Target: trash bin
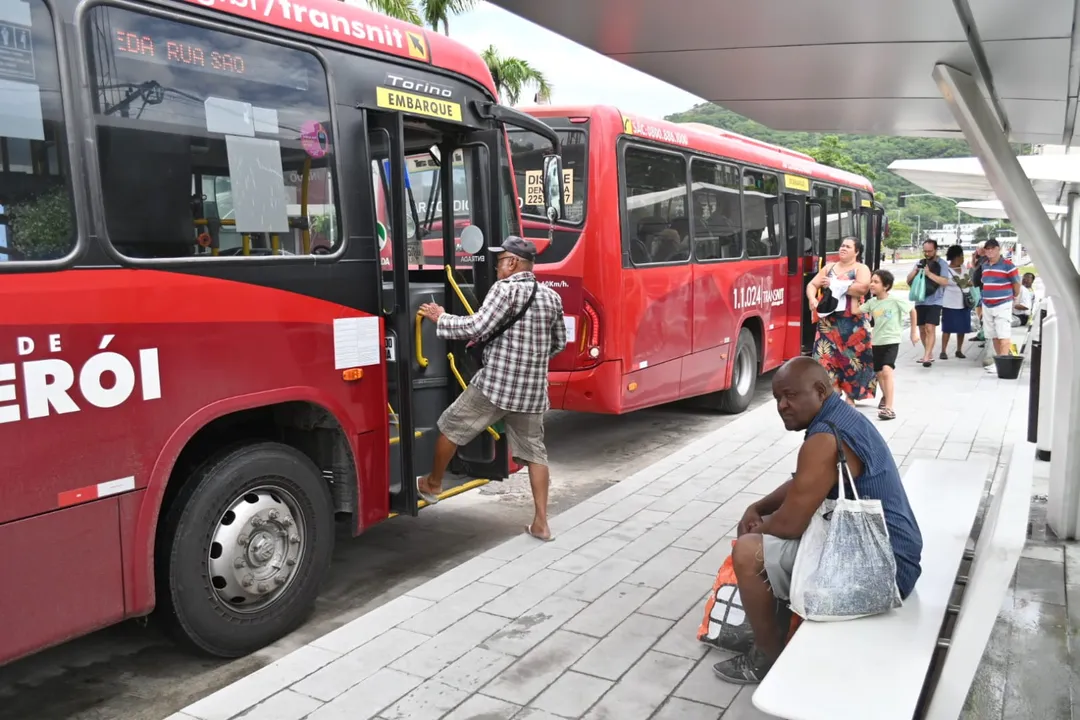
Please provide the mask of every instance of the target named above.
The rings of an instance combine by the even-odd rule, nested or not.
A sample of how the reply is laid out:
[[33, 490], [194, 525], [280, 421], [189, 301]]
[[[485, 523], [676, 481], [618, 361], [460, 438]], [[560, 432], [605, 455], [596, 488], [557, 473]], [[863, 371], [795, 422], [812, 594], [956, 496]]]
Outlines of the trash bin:
[[1018, 379], [1023, 361], [1023, 357], [1018, 355], [995, 355], [994, 360], [999, 379]]

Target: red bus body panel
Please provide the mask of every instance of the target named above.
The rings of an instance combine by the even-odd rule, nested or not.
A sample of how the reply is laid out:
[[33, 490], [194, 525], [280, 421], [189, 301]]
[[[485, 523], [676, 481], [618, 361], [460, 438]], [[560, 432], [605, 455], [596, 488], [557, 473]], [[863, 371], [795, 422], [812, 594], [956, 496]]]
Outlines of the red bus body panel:
[[[669, 148], [691, 150], [816, 180], [829, 181], [873, 193], [865, 178], [813, 162], [808, 156], [737, 135], [627, 115], [610, 106], [526, 107], [525, 111], [537, 117], [587, 119], [589, 135], [585, 216], [577, 243], [562, 261], [537, 264], [537, 275], [561, 294], [566, 315], [574, 317], [579, 337], [552, 361], [549, 394], [553, 408], [588, 412], [621, 413], [729, 388], [732, 358], [741, 327], [749, 327], [758, 338], [761, 370], [766, 373], [801, 352], [802, 274], [787, 275], [788, 257], [633, 268], [623, 267], [617, 140], [632, 126], [634, 137], [649, 141], [665, 136]], [[600, 356], [593, 361], [581, 337], [586, 299], [601, 317]], [[770, 298], [754, 307], [736, 308], [736, 292], [751, 286], [764, 289]], [[549, 226], [544, 221], [524, 219], [526, 235], [545, 238]], [[813, 258], [800, 258], [801, 271], [813, 269]]]
[[[184, 445], [208, 422], [235, 411], [290, 401], [308, 402], [329, 411], [341, 424], [357, 466], [359, 507], [357, 531], [387, 517], [389, 510], [386, 364], [365, 367], [362, 380], [346, 383], [334, 362], [334, 318], [364, 317], [363, 312], [298, 294], [237, 282], [152, 270], [111, 269], [6, 276], [0, 287], [0, 306], [19, 310], [0, 317], [0, 370], [14, 368], [13, 381], [0, 387], [13, 395], [20, 419], [2, 424], [5, 451], [0, 459], [0, 547], [21, 549], [0, 559], [0, 572], [19, 581], [6, 583], [0, 593], [3, 616], [18, 619], [25, 633], [0, 633], [0, 657], [11, 657], [150, 610], [154, 606], [153, 555], [158, 513], [171, 471]], [[106, 371], [95, 385], [94, 362], [108, 352], [130, 360], [136, 378], [130, 395], [116, 406], [102, 407], [100, 388], [116, 387], [116, 374]], [[43, 361], [71, 369], [73, 379], [59, 407], [49, 401], [47, 415], [32, 417], [46, 399], [32, 381], [42, 373], [30, 364]], [[131, 478], [131, 492], [94, 499], [95, 486]], [[149, 349], [156, 356], [158, 389], [142, 360]]]

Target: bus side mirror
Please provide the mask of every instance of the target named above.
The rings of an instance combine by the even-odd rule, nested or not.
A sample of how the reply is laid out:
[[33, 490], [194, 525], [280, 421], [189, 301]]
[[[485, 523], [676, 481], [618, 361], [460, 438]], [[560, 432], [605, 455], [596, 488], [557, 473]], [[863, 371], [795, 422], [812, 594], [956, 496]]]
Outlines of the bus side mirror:
[[546, 212], [550, 222], [554, 223], [565, 217], [565, 212], [563, 190], [563, 172], [561, 159], [560, 155], [550, 154], [544, 156], [543, 171], [543, 182], [546, 205]]

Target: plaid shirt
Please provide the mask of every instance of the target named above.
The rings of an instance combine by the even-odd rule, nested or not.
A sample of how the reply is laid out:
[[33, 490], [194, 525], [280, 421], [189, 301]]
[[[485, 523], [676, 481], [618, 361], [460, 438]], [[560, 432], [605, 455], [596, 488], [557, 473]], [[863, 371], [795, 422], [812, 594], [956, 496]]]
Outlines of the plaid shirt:
[[[548, 387], [548, 361], [566, 347], [567, 339], [561, 297], [553, 290], [539, 283], [533, 304], [521, 319], [492, 342], [484, 351], [484, 366], [471, 382], [497, 407], [510, 412], [541, 413], [549, 410]], [[468, 316], [440, 315], [436, 331], [440, 338], [458, 340], [483, 340], [522, 309], [530, 296], [536, 277], [532, 272], [521, 272], [495, 283], [474, 315]]]

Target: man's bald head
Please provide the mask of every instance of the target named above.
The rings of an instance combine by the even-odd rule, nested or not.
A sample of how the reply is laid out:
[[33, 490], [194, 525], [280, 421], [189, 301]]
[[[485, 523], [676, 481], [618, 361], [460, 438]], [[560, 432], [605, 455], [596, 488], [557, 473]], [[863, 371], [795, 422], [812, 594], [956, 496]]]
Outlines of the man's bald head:
[[807, 357], [796, 357], [783, 364], [774, 377], [772, 385], [778, 412], [788, 430], [803, 430], [808, 427], [820, 410], [825, 401], [834, 391], [832, 380], [823, 367], [816, 361]]

